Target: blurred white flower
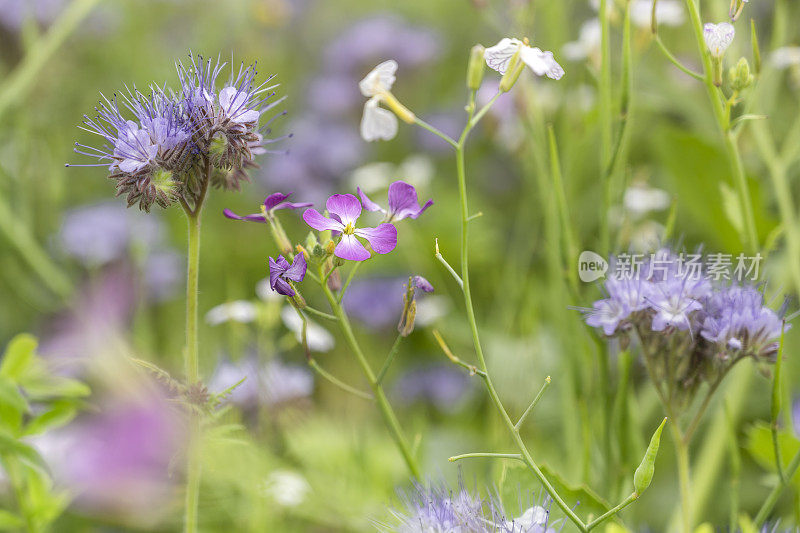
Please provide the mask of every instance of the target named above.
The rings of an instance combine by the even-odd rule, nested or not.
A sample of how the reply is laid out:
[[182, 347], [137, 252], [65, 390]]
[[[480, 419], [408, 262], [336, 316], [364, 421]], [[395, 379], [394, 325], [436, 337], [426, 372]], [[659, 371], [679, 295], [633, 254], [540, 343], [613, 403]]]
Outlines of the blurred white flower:
[[705, 42], [712, 56], [716, 58], [721, 58], [732, 42], [735, 34], [735, 29], [730, 23], [724, 22], [719, 24], [707, 23], [704, 26], [704, 36]]
[[418, 326], [422, 327], [430, 325], [446, 315], [449, 310], [449, 302], [448, 297], [427, 295], [425, 298], [421, 298], [416, 300], [417, 307], [415, 321]]
[[775, 69], [783, 69], [795, 66], [800, 66], [800, 46], [788, 46], [775, 49], [770, 55], [770, 62]]
[[[510, 533], [525, 533], [535, 531], [545, 533], [544, 526], [548, 524], [549, 511], [543, 507], [537, 505], [527, 509], [520, 517], [516, 518], [512, 521], [507, 521], [503, 524], [504, 530]], [[555, 531], [551, 528], [548, 528], [546, 532]]]
[[295, 472], [287, 470], [276, 470], [270, 474], [263, 484], [263, 495], [270, 497], [278, 504], [285, 507], [296, 507], [303, 503], [311, 489], [311, 487], [303, 476]]
[[[326, 352], [332, 349], [335, 345], [334, 337], [325, 329], [309, 319], [307, 319], [307, 334], [308, 346], [311, 351], [320, 352]], [[295, 334], [298, 342], [302, 343], [302, 321], [295, 310], [290, 306], [285, 306], [281, 311], [281, 317], [286, 327]]]
[[671, 202], [671, 198], [669, 194], [661, 189], [651, 188], [645, 185], [633, 185], [624, 192], [623, 204], [626, 210], [636, 218], [640, 217], [652, 211], [661, 211], [668, 208]]
[[284, 301], [286, 297], [273, 290], [270, 286], [269, 278], [265, 278], [256, 283], [255, 292], [259, 299], [265, 302]]
[[369, 98], [364, 107], [360, 128], [362, 138], [367, 141], [382, 140], [390, 140], [396, 136], [398, 129], [397, 117], [390, 111], [379, 107], [379, 103], [385, 100], [396, 79], [395, 73], [398, 67], [396, 61], [388, 60], [379, 64], [359, 82], [359, 89], [364, 96]]
[[231, 321], [242, 323], [249, 323], [254, 321], [257, 316], [257, 310], [256, 306], [253, 302], [242, 300], [229, 302], [215, 306], [206, 313], [205, 318], [206, 322], [210, 325], [217, 325]]
[[505, 74], [510, 61], [515, 54], [519, 51], [519, 59], [533, 71], [538, 76], [545, 76], [557, 80], [563, 76], [564, 70], [555, 60], [551, 51], [543, 51], [537, 47], [531, 47], [527, 42], [514, 38], [503, 38], [494, 46], [486, 48], [484, 56], [487, 66], [501, 74]]
[[[656, 18], [659, 25], [670, 26], [679, 26], [683, 24], [685, 20], [685, 13], [682, 3], [677, 0], [658, 0], [656, 7]], [[638, 27], [645, 29], [649, 29], [651, 25], [652, 8], [653, 0], [634, 0], [631, 5], [631, 22]]]
[[387, 162], [379, 162], [369, 163], [355, 169], [350, 176], [349, 180], [353, 187], [358, 186], [366, 193], [370, 193], [385, 190], [392, 181], [401, 180], [417, 188], [423, 187], [431, 181], [434, 171], [434, 165], [430, 158], [420, 154], [412, 154], [398, 165]]
[[314, 384], [314, 378], [310, 370], [304, 366], [286, 364], [277, 359], [271, 359], [259, 373], [259, 381], [260, 397], [265, 405], [275, 406], [296, 400], [301, 400], [312, 395]]
[[579, 31], [578, 40], [569, 42], [564, 45], [562, 50], [565, 58], [571, 61], [580, 61], [596, 55], [599, 51], [601, 40], [601, 28], [599, 19], [595, 18], [584, 22]]

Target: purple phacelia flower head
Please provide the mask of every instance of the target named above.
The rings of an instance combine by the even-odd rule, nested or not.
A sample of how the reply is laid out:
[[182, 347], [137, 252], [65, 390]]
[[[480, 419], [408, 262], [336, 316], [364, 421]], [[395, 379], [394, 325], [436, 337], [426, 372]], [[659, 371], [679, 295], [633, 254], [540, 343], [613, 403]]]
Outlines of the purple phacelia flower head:
[[295, 296], [295, 291], [290, 282], [302, 282], [307, 270], [307, 265], [304, 254], [301, 253], [296, 255], [291, 266], [286, 259], [280, 254], [277, 259], [269, 258], [269, 271], [270, 287], [280, 294], [291, 297]]
[[284, 194], [279, 192], [268, 195], [264, 202], [261, 213], [240, 216], [227, 208], [223, 210], [224, 216], [230, 219], [266, 223], [268, 219], [275, 211], [285, 209], [295, 209], [313, 206], [313, 203], [305, 202], [294, 203], [286, 201], [292, 193]]
[[341, 233], [341, 238], [335, 249], [334, 254], [339, 258], [356, 261], [362, 261], [370, 258], [371, 254], [356, 237], [360, 237], [368, 241], [373, 251], [379, 254], [385, 254], [391, 252], [397, 245], [397, 230], [391, 223], [382, 223], [374, 228], [356, 228], [356, 222], [361, 214], [362, 208], [361, 204], [357, 198], [350, 194], [334, 194], [327, 199], [326, 207], [332, 218], [325, 217], [313, 208], [304, 211], [303, 218], [309, 226], [320, 231], [332, 230]]
[[723, 353], [728, 351], [766, 358], [773, 358], [777, 352], [782, 329], [789, 329], [775, 311], [765, 306], [763, 295], [759, 290], [751, 286], [732, 285], [718, 290], [707, 299], [705, 307], [705, 318], [702, 323], [701, 335], [707, 340], [718, 345]]
[[368, 198], [366, 194], [359, 187], [357, 190], [364, 208], [370, 211], [379, 211], [385, 215], [384, 222], [396, 222], [408, 218], [416, 219], [429, 207], [433, 204], [433, 200], [429, 200], [420, 208], [416, 189], [411, 185], [402, 181], [395, 181], [389, 186], [388, 195], [388, 210], [382, 207]]
[[128, 207], [136, 204], [147, 212], [154, 203], [162, 207], [170, 206], [181, 193], [181, 175], [189, 166], [193, 149], [191, 127], [181, 117], [180, 102], [168, 95], [160, 88], [153, 86], [149, 96], [134, 90], [121, 97], [123, 104], [121, 108], [117, 95], [111, 100], [104, 96], [96, 110], [98, 115], [94, 118], [85, 115], [82, 128], [101, 137], [107, 143], [99, 148], [76, 143], [75, 152], [98, 159], [99, 163], [85, 166], [108, 166], [110, 177], [116, 181], [117, 195], [127, 195]]

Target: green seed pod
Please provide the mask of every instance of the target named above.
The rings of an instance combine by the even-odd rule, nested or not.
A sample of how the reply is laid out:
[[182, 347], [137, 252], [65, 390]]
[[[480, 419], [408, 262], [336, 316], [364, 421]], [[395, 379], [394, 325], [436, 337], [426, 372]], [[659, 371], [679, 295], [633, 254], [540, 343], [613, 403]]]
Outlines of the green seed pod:
[[505, 72], [500, 80], [499, 90], [503, 92], [508, 92], [514, 85], [518, 79], [524, 67], [524, 63], [520, 59], [520, 51], [518, 50], [509, 61]]
[[652, 436], [644, 457], [641, 463], [634, 473], [634, 490], [637, 495], [641, 495], [650, 485], [654, 472], [654, 467], [660, 443], [661, 434], [667, 419], [665, 417], [660, 425]]
[[467, 74], [467, 88], [471, 90], [479, 90], [484, 74], [484, 65], [485, 67], [484, 56], [485, 49], [482, 45], [478, 44], [471, 48]]

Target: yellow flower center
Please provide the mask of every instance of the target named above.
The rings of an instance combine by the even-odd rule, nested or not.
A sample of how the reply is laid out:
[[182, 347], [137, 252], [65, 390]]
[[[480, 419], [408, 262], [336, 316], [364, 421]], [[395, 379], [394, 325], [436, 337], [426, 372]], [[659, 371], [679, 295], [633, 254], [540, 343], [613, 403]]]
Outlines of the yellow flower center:
[[350, 235], [354, 234], [355, 228], [353, 224], [352, 223], [348, 223], [342, 232], [346, 235]]

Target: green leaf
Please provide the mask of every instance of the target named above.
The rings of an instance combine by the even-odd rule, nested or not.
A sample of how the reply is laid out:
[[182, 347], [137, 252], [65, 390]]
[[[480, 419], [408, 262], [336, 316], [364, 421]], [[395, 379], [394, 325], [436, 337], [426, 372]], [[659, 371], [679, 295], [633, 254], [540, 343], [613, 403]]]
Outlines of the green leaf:
[[[746, 433], [746, 442], [745, 447], [750, 454], [759, 465], [765, 470], [772, 472], [776, 472], [774, 451], [770, 426], [763, 422], [759, 422], [749, 427]], [[779, 430], [778, 435], [778, 441], [781, 452], [784, 470], [787, 468], [791, 460], [800, 449], [800, 442], [789, 432], [785, 430]]]
[[21, 334], [16, 336], [10, 341], [0, 364], [0, 375], [13, 380], [18, 380], [24, 373], [30, 364], [34, 359], [34, 353], [38, 343], [34, 336], [27, 334]]
[[0, 375], [0, 407], [9, 408], [18, 413], [27, 412], [29, 409], [28, 402], [22, 394], [18, 386], [12, 380], [7, 377]]
[[0, 509], [0, 530], [13, 530], [22, 528], [24, 526], [24, 522], [22, 518], [15, 514], [5, 510]]
[[70, 422], [77, 415], [77, 409], [74, 405], [67, 402], [61, 402], [55, 404], [52, 408], [33, 418], [26, 426], [24, 430], [24, 435], [33, 435], [62, 426]]
[[47, 471], [48, 469], [47, 464], [36, 450], [29, 445], [17, 439], [5, 430], [0, 430], [0, 454], [12, 456], [17, 458], [34, 467]]
[[40, 377], [40, 378], [28, 381], [24, 386], [26, 392], [32, 399], [37, 400], [56, 398], [81, 398], [91, 395], [91, 390], [86, 384], [74, 379], [58, 377]]

